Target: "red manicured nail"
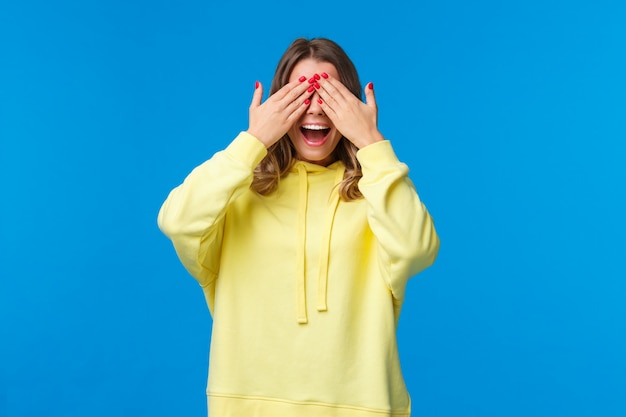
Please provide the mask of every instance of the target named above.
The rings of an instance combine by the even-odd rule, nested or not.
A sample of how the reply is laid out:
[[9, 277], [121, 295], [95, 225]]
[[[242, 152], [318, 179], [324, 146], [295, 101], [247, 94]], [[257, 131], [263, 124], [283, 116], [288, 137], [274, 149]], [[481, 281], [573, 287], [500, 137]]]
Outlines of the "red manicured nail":
[[320, 75], [324, 78], [327, 79], [329, 77], [327, 73], [324, 72]]
[[259, 83], [257, 80], [255, 83], [255, 89], [258, 89], [259, 85]]
[[301, 76], [298, 80], [301, 82], [303, 82], [307, 79], [306, 78], [305, 76]]
[[309, 105], [311, 101], [309, 101], [311, 100], [307, 98], [304, 102], [305, 105]]
[[373, 82], [370, 82], [368, 86], [371, 91], [374, 87]]
[[315, 87], [314, 89], [314, 86], [310, 86], [307, 90], [309, 93], [314, 91]]
[[314, 77], [311, 77], [308, 81], [310, 84], [314, 83], [316, 81]]
[[316, 82], [314, 82], [313, 86], [317, 89], [321, 88], [320, 87], [320, 85]]
[[321, 99], [319, 98], [318, 97], [317, 101], [320, 105], [321, 104], [323, 103]]
[[316, 74], [314, 74], [314, 76], [315, 80], [319, 80], [320, 79], [320, 75]]

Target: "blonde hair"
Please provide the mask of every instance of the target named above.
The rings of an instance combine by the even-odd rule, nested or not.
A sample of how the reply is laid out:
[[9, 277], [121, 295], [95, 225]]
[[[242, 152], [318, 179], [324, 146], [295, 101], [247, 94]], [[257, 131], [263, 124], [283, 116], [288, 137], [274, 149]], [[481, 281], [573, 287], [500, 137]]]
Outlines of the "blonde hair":
[[[316, 38], [309, 40], [300, 37], [290, 45], [279, 61], [272, 83], [269, 94], [273, 94], [288, 83], [289, 77], [296, 64], [304, 59], [311, 58], [321, 62], [327, 62], [334, 65], [343, 84], [357, 97], [361, 99], [361, 86], [355, 66], [340, 46], [331, 40], [323, 38]], [[285, 175], [296, 159], [296, 153], [287, 133], [280, 140], [268, 148], [268, 154], [255, 169], [251, 189], [263, 195], [269, 194], [277, 188], [281, 177]], [[341, 198], [346, 201], [360, 199], [362, 195], [358, 188], [358, 182], [362, 175], [361, 167], [356, 157], [358, 148], [346, 138], [342, 137], [333, 152], [334, 159], [342, 161], [345, 167], [344, 179], [339, 186], [339, 193]]]

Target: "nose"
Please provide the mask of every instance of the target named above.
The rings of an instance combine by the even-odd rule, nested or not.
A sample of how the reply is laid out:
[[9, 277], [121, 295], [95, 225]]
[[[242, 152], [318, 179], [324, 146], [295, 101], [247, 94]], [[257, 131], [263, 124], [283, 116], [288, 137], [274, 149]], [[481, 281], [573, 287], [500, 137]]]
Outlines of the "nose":
[[321, 115], [325, 115], [325, 114], [321, 106], [318, 101], [319, 97], [319, 95], [316, 90], [316, 92], [310, 97], [311, 102], [307, 110], [307, 114]]

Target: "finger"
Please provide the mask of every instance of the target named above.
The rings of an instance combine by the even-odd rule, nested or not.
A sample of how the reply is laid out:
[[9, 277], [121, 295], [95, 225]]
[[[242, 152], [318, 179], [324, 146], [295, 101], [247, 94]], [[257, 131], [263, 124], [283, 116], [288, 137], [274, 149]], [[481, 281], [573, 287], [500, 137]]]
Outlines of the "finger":
[[355, 97], [353, 93], [339, 80], [328, 75], [329, 74], [324, 73], [319, 81], [319, 84], [323, 89], [327, 91], [329, 95], [333, 97], [336, 101], [345, 100]]
[[272, 96], [274, 100], [280, 101], [284, 101], [287, 105], [292, 102], [302, 94], [308, 89], [308, 84], [304, 82], [306, 81], [306, 77], [303, 76], [287, 84], [280, 89]]
[[276, 103], [276, 108], [291, 120], [291, 115], [305, 105], [305, 101], [309, 100], [306, 104], [306, 108], [310, 102], [310, 98], [314, 92], [308, 90], [308, 86], [303, 84], [299, 81], [296, 81], [297, 85], [291, 86], [292, 88], [287, 94]]
[[339, 80], [327, 75], [321, 83], [318, 92], [324, 103], [338, 115], [343, 111], [352, 111], [356, 107], [363, 104], [361, 100], [356, 96], [342, 83]]
[[309, 101], [306, 101], [300, 104], [296, 107], [295, 108], [287, 118], [287, 122], [289, 126], [292, 126], [296, 121], [300, 119], [310, 105], [310, 99], [307, 100]]
[[285, 105], [288, 106], [293, 103], [300, 104], [313, 94], [313, 91], [308, 84], [300, 79], [293, 82], [297, 83], [285, 98]]
[[[336, 110], [320, 95], [320, 97], [316, 98], [317, 102], [322, 109], [326, 115], [336, 126], [338, 122], [339, 122]], [[319, 90], [318, 93], [319, 95]]]
[[367, 105], [375, 109], [377, 108], [377, 106], [374, 91], [374, 87], [373, 82], [369, 82], [366, 86], [364, 90], [366, 102]]
[[338, 101], [344, 102], [343, 97], [331, 83], [325, 80], [325, 82], [321, 82], [316, 90], [317, 93], [322, 101], [322, 103], [318, 103], [323, 107], [325, 111], [328, 109], [333, 111], [334, 114], [340, 107], [341, 103]]
[[261, 105], [262, 98], [263, 94], [263, 89], [262, 84], [258, 81], [256, 81], [255, 86], [255, 90], [253, 94], [252, 101], [250, 107], [257, 107]]
[[311, 103], [312, 97], [315, 92], [308, 92], [306, 89], [304, 93], [291, 103], [288, 106], [285, 110], [287, 114], [287, 119], [291, 124], [301, 117], [303, 113], [307, 110]]

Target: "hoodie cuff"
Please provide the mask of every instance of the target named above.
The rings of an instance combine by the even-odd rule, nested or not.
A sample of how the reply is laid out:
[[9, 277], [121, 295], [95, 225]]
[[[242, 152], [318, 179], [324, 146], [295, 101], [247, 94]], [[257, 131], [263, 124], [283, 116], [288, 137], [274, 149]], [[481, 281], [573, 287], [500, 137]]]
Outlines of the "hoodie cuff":
[[267, 154], [267, 150], [262, 142], [252, 135], [244, 131], [242, 131], [228, 146], [225, 151], [232, 159], [238, 161], [247, 166], [255, 168]]
[[356, 156], [362, 167], [365, 170], [382, 166], [394, 165], [400, 163], [393, 149], [389, 140], [379, 141], [362, 148], [357, 152]]

